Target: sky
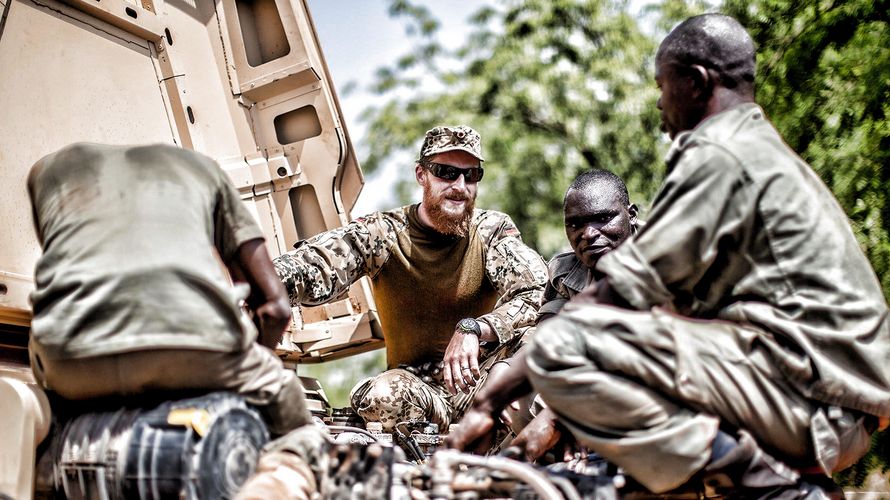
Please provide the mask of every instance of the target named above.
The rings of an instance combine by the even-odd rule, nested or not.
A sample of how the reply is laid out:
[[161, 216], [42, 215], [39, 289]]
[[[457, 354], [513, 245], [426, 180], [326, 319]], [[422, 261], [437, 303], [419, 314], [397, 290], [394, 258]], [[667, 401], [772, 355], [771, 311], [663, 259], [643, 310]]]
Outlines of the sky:
[[[331, 75], [338, 93], [345, 123], [361, 163], [364, 146], [365, 128], [357, 118], [366, 107], [382, 102], [380, 98], [362, 89], [371, 81], [377, 68], [392, 63], [407, 51], [407, 37], [401, 20], [390, 18], [387, 11], [389, 2], [382, 0], [306, 0], [308, 4]], [[394, 190], [399, 168], [413, 168], [409, 158], [396, 158], [392, 163], [383, 166], [372, 176], [365, 176], [366, 183], [352, 214], [355, 218], [375, 210], [393, 208], [397, 203]], [[460, 40], [459, 46], [471, 31], [465, 20], [485, 2], [465, 0], [439, 1], [419, 0], [414, 3], [426, 6], [441, 23], [438, 36], [445, 40]], [[345, 95], [343, 91], [349, 82], [355, 82], [355, 89]], [[425, 130], [418, 132], [418, 144]]]

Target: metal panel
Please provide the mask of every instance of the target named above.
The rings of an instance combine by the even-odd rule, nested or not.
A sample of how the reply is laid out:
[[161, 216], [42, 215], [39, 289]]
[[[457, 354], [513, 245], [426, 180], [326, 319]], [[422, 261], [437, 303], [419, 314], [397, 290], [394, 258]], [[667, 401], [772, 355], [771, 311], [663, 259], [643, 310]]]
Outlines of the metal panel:
[[159, 87], [151, 43], [55, 1], [12, 0], [3, 30], [0, 50], [0, 111], [0, 184], [5, 192], [0, 197], [0, 224], [4, 236], [0, 240], [0, 273], [0, 284], [6, 284], [7, 294], [0, 294], [0, 309], [16, 309], [18, 317], [30, 307], [24, 299], [31, 285], [23, 277], [30, 279], [40, 249], [33, 231], [25, 180], [30, 166], [41, 157], [70, 143], [85, 141], [121, 144], [155, 142], [173, 143], [176, 139], [165, 110], [165, 99]]

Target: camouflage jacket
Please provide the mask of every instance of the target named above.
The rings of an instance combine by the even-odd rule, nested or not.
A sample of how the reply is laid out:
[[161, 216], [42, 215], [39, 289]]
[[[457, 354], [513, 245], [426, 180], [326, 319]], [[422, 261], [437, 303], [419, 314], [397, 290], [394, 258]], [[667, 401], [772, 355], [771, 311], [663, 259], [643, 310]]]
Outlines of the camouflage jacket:
[[[384, 212], [376, 212], [355, 220], [345, 226], [328, 231], [298, 243], [296, 249], [275, 259], [274, 264], [293, 305], [317, 305], [334, 300], [346, 294], [350, 285], [363, 276], [374, 278], [386, 264], [400, 233], [408, 228], [407, 206]], [[547, 278], [546, 265], [541, 257], [522, 242], [519, 231], [508, 216], [500, 212], [476, 209], [472, 221], [484, 243], [486, 276], [497, 292], [499, 297], [492, 311], [477, 318], [491, 326], [500, 342], [505, 342], [516, 336], [516, 328], [533, 325]]]

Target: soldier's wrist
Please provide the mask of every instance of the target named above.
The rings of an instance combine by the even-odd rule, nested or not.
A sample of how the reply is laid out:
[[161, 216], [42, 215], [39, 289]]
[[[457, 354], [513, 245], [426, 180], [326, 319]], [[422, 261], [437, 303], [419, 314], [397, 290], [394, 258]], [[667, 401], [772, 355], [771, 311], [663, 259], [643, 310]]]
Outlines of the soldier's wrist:
[[465, 335], [473, 335], [481, 340], [482, 336], [482, 325], [474, 318], [467, 317], [462, 319], [457, 323], [455, 331], [458, 333]]

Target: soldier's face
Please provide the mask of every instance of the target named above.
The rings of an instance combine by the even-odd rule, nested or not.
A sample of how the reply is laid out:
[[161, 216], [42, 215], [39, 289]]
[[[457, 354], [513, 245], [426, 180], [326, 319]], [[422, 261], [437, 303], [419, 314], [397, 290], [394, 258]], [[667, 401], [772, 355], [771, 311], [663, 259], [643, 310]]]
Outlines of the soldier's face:
[[[421, 165], [416, 168], [416, 178], [423, 188], [423, 203], [436, 226], [435, 229], [445, 234], [454, 234], [460, 236], [465, 236], [476, 199], [478, 183], [466, 181], [465, 176], [461, 175], [454, 180], [447, 180], [438, 178]], [[481, 166], [479, 160], [464, 151], [449, 151], [427, 158], [431, 162], [449, 165], [462, 169], [474, 168]]]
[[631, 235], [631, 219], [636, 216], [636, 208], [623, 206], [620, 194], [608, 182], [593, 182], [579, 189], [572, 189], [566, 194], [565, 221], [566, 234], [577, 258], [588, 268], [594, 268], [599, 259], [625, 241]]
[[695, 81], [690, 70], [682, 68], [675, 63], [670, 62], [659, 59], [656, 63], [656, 71], [655, 78], [660, 91], [660, 96], [656, 104], [661, 113], [661, 128], [672, 140], [681, 132], [694, 129], [703, 119], [706, 109], [706, 101], [701, 89], [697, 89]]

